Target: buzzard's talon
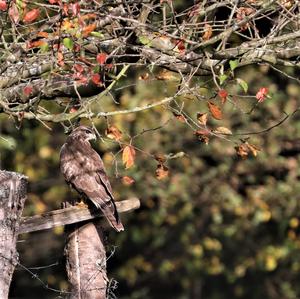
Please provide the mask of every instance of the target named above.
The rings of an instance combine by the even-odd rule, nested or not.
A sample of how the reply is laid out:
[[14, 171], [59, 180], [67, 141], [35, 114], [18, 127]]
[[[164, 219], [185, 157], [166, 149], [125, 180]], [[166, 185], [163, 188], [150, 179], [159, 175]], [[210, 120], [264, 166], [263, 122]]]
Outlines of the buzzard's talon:
[[76, 203], [76, 206], [83, 208], [87, 208], [88, 207], [88, 203], [87, 205], [82, 199], [80, 201]]

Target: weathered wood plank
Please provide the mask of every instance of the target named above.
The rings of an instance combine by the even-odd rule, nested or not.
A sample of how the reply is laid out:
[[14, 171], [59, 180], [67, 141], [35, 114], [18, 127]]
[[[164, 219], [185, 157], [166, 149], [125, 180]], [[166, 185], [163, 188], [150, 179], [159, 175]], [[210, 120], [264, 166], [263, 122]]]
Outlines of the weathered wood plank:
[[[97, 210], [90, 210], [88, 207], [81, 205], [74, 206], [45, 213], [44, 214], [27, 217], [22, 217], [20, 226], [19, 230], [19, 234], [43, 230], [52, 228], [58, 226], [72, 224], [96, 218], [103, 217], [101, 211]], [[139, 199], [135, 198], [130, 199], [116, 202], [117, 209], [119, 213], [129, 212], [129, 211], [140, 208], [140, 203]]]

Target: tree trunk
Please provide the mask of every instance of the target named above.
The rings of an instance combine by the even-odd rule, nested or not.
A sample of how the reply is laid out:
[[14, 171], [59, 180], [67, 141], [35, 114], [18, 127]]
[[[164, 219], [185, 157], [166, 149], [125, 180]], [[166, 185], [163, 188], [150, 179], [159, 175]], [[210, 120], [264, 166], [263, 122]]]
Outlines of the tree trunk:
[[27, 194], [27, 178], [21, 174], [4, 171], [0, 171], [0, 270], [0, 298], [3, 299], [8, 298], [9, 288], [14, 269], [18, 261], [18, 257], [16, 249], [16, 244], [21, 217]]
[[71, 287], [69, 299], [106, 299], [107, 282], [108, 282], [106, 271], [106, 254], [103, 242], [103, 233], [99, 221], [96, 221], [83, 224], [78, 224], [71, 226], [65, 249], [67, 273]]

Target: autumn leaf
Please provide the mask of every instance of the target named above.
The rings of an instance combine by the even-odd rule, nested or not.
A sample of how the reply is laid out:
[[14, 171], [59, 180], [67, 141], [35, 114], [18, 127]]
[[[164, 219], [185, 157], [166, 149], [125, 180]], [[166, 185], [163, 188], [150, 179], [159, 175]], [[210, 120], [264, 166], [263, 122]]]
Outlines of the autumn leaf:
[[261, 150], [258, 147], [253, 144], [251, 144], [247, 142], [244, 142], [238, 146], [235, 147], [238, 156], [239, 156], [244, 159], [250, 154], [248, 153], [252, 153], [252, 155], [256, 157], [258, 153]]
[[61, 51], [57, 52], [57, 61], [58, 65], [63, 66], [64, 64], [64, 57]]
[[40, 31], [42, 32], [38, 32], [37, 35], [37, 37], [48, 38], [49, 34], [46, 32]]
[[96, 29], [96, 24], [94, 23], [92, 24], [91, 24], [87, 26], [84, 27], [82, 31], [83, 36], [85, 37], [89, 35], [90, 33]]
[[14, 3], [16, 2], [12, 2], [9, 9], [9, 15], [11, 20], [16, 24], [19, 22], [19, 12], [16, 4]]
[[30, 96], [30, 94], [31, 94], [33, 90], [32, 86], [26, 86], [23, 90], [23, 91], [26, 96]]
[[154, 156], [155, 160], [156, 160], [161, 164], [163, 164], [166, 160], [166, 159], [165, 155], [161, 154], [155, 154]]
[[239, 156], [243, 159], [244, 159], [248, 156], [249, 152], [247, 145], [243, 143], [244, 144], [240, 144], [240, 145], [235, 147], [236, 152], [238, 156]]
[[40, 47], [47, 45], [49, 45], [43, 40], [36, 40], [38, 41], [33, 41], [28, 43], [27, 46], [28, 50], [29, 49]]
[[119, 141], [120, 139], [121, 141], [122, 136], [122, 132], [116, 127], [112, 125], [113, 126], [108, 127], [105, 131], [106, 136], [111, 139]]
[[99, 53], [96, 58], [97, 62], [101, 65], [105, 64], [107, 58], [107, 54], [105, 53]]
[[144, 80], [144, 81], [149, 79], [149, 73], [143, 73], [145, 74], [141, 74], [138, 78], [140, 80]]
[[249, 143], [247, 144], [250, 151], [253, 155], [254, 156], [256, 157], [259, 151], [261, 151], [260, 148], [252, 144]]
[[157, 167], [156, 171], [155, 174], [156, 172], [156, 177], [158, 180], [162, 180], [168, 177], [169, 175], [169, 171], [168, 167], [167, 167], [163, 164], [158, 164]]
[[186, 121], [185, 117], [184, 116], [184, 115], [174, 112], [173, 113], [173, 114], [177, 120], [183, 123], [187, 122]]
[[194, 135], [196, 135], [199, 141], [200, 141], [206, 144], [206, 146], [209, 142], [209, 135], [211, 134], [210, 130], [204, 129], [206, 130], [198, 130], [194, 132]]
[[123, 164], [124, 164], [126, 169], [127, 169], [133, 166], [134, 164], [135, 157], [136, 153], [134, 148], [130, 145], [128, 145], [124, 147], [122, 157]]
[[37, 17], [38, 17], [40, 13], [39, 9], [33, 9], [26, 13], [23, 19], [23, 22], [26, 23], [30, 23], [37, 19]]
[[220, 89], [218, 93], [218, 95], [221, 99], [222, 104], [224, 104], [227, 100], [228, 92], [224, 89]]
[[207, 24], [205, 24], [204, 29], [204, 33], [202, 37], [203, 40], [206, 41], [210, 39], [212, 35], [213, 31], [212, 33], [212, 29], [211, 25]]
[[212, 131], [213, 133], [225, 135], [232, 135], [232, 131], [229, 129], [225, 127], [218, 127]]
[[0, 10], [5, 11], [6, 11], [7, 7], [7, 5], [6, 1], [0, 0]]
[[256, 99], [257, 99], [259, 103], [263, 102], [267, 96], [268, 92], [268, 88], [263, 87], [261, 88], [260, 88], [258, 92], [256, 94]]
[[220, 108], [215, 104], [209, 101], [208, 103], [208, 107], [212, 115], [215, 119], [220, 120], [222, 119], [222, 113]]
[[121, 178], [123, 184], [128, 186], [133, 184], [135, 181], [134, 179], [128, 176], [123, 176], [122, 179]]
[[92, 82], [96, 85], [102, 85], [102, 83], [101, 78], [99, 74], [93, 74], [91, 77]]
[[74, 64], [74, 66], [73, 66], [76, 72], [82, 73], [84, 71], [84, 67], [80, 64], [76, 63], [78, 64]]
[[208, 114], [206, 113], [197, 113], [197, 119], [200, 124], [206, 126], [208, 118]]

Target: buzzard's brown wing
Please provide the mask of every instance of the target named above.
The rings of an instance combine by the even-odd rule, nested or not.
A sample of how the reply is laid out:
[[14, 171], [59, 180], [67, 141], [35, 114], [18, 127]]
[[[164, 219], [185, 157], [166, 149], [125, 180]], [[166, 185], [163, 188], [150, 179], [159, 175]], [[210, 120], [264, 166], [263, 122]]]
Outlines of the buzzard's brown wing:
[[80, 150], [71, 144], [66, 144], [62, 147], [61, 154], [61, 170], [64, 175], [67, 182], [72, 184], [79, 193], [84, 193], [95, 205], [97, 207], [101, 209], [104, 215], [112, 226], [118, 231], [120, 231], [124, 229], [117, 212], [112, 193], [112, 189], [105, 171], [103, 163], [99, 155], [91, 148], [86, 148], [84, 152], [82, 152], [83, 148], [80, 146]]

